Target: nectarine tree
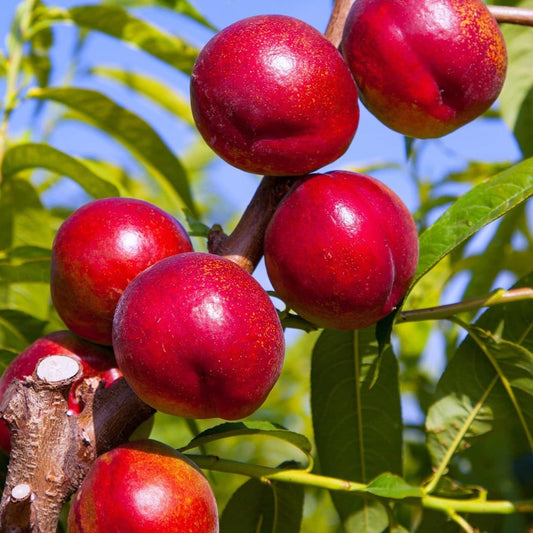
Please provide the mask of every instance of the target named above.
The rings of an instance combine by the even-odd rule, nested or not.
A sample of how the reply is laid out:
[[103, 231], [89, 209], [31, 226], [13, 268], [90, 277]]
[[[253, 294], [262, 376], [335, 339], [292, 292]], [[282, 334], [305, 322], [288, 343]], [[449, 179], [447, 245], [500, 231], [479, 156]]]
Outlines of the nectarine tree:
[[[342, 0], [323, 2], [327, 16], [313, 21], [311, 4], [286, 3], [279, 15], [269, 2], [249, 2], [248, 11], [227, 23], [222, 1], [200, 10], [189, 0], [70, 2], [63, 8], [48, 0], [21, 0], [0, 50], [0, 363], [0, 452], [3, 487], [0, 503], [0, 532], [310, 532], [454, 531], [525, 532], [533, 528], [533, 241], [531, 200], [533, 189], [532, 97], [533, 4], [509, 0], [500, 6], [478, 0]], [[149, 441], [143, 426], [154, 420]], [[246, 195], [242, 209], [233, 202]], [[231, 188], [229, 174], [241, 182]], [[244, 191], [251, 179], [256, 192]], [[392, 156], [389, 144], [402, 148]]]

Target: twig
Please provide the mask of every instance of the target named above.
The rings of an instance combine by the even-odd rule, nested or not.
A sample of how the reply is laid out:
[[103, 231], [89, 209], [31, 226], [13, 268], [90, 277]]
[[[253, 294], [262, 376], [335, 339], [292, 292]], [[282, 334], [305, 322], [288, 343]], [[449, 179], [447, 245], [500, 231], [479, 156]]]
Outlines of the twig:
[[513, 289], [506, 291], [502, 289], [497, 291], [492, 294], [485, 296], [473, 298], [460, 302], [439, 306], [427, 308], [409, 310], [400, 312], [397, 318], [397, 323], [402, 324], [400, 323], [428, 320], [432, 320], [447, 319], [459, 313], [470, 311], [476, 311], [482, 307], [486, 307], [520, 301], [533, 299], [533, 288], [528, 287]]
[[[185, 454], [203, 469], [236, 474], [268, 481], [274, 481], [301, 485], [342, 492], [347, 492], [372, 497], [379, 497], [370, 492], [367, 484], [316, 474], [301, 470], [268, 467], [226, 459], [211, 455]], [[425, 508], [442, 511], [448, 514], [452, 511], [456, 513], [492, 514], [501, 514], [528, 513], [533, 512], [533, 500], [514, 501], [504, 500], [487, 500], [483, 498], [462, 499], [444, 498], [426, 494], [419, 497], [402, 498], [402, 502], [413, 505], [421, 505]], [[380, 493], [379, 498], [392, 501], [399, 501], [393, 496], [387, 497]]]
[[499, 23], [507, 23], [519, 25], [533, 26], [533, 9], [505, 6], [487, 6], [489, 10]]

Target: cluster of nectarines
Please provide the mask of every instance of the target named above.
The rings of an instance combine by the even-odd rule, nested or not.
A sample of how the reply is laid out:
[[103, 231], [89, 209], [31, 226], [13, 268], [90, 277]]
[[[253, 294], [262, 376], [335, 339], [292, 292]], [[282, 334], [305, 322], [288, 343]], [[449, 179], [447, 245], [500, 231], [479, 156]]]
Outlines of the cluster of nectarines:
[[[299, 177], [274, 214], [263, 238], [267, 272], [277, 295], [292, 309], [321, 328], [354, 329], [368, 327], [392, 312], [406, 294], [418, 261], [418, 235], [412, 216], [396, 194], [375, 178], [343, 170], [310, 174], [340, 158], [353, 140], [359, 121], [358, 93], [368, 109], [387, 125], [409, 136], [427, 137], [444, 135], [483, 113], [496, 100], [504, 80], [506, 62], [505, 47], [497, 25], [480, 0], [356, 0], [347, 20], [339, 52], [320, 32], [299, 20], [279, 15], [256, 16], [237, 22], [218, 33], [201, 51], [191, 76], [191, 103], [196, 126], [210, 147], [223, 159], [241, 170], [266, 175]], [[16, 357], [0, 381], [0, 397], [12, 379], [31, 375], [38, 360], [51, 354], [69, 354], [81, 361], [83, 377], [98, 375], [109, 385], [122, 376], [140, 398], [154, 408], [180, 417], [238, 419], [250, 415], [262, 404], [280, 375], [284, 356], [284, 334], [278, 315], [267, 293], [251, 275], [226, 258], [194, 250], [185, 229], [173, 217], [149, 203], [134, 199], [110, 198], [89, 203], [72, 213], [58, 230], [52, 249], [51, 300], [68, 329], [42, 337]], [[74, 499], [69, 519], [70, 531], [175, 531], [208, 532], [218, 530], [216, 504], [206, 479], [185, 457], [159, 443], [147, 441], [121, 446], [98, 459]], [[0, 425], [0, 447], [9, 451], [7, 427]], [[73, 414], [79, 412], [74, 384], [70, 406]]]

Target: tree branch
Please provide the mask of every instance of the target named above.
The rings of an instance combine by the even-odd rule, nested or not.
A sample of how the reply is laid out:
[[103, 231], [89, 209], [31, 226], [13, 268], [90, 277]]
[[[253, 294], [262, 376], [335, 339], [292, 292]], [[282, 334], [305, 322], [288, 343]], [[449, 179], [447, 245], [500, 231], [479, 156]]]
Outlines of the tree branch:
[[252, 273], [262, 257], [264, 236], [266, 229], [271, 218], [280, 202], [299, 177], [277, 177], [265, 176], [261, 182], [252, 199], [233, 232], [228, 237], [224, 234], [219, 226], [215, 226], [210, 232], [208, 239], [208, 247], [210, 252], [228, 258], [241, 266], [247, 272]]
[[487, 5], [488, 9], [499, 23], [507, 23], [520, 25], [533, 26], [533, 9], [513, 7], [509, 6], [497, 6]]
[[79, 416], [68, 416], [68, 398], [71, 385], [80, 379], [81, 371], [79, 363], [69, 356], [49, 356], [39, 362], [33, 375], [23, 380], [14, 380], [6, 391], [0, 411], [10, 430], [12, 447], [6, 482], [0, 505], [0, 530], [11, 533], [33, 532], [46, 533], [55, 533], [61, 510], [64, 504], [77, 489], [95, 458], [100, 454], [125, 441], [137, 426], [152, 415], [154, 411], [137, 397], [122, 378], [106, 389], [99, 378], [86, 379], [77, 390], [84, 407]]

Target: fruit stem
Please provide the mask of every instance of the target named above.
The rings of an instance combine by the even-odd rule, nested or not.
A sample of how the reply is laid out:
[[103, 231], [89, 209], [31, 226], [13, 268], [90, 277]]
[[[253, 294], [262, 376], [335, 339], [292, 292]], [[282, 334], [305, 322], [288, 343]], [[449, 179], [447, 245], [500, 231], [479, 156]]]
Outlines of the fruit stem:
[[340, 44], [346, 19], [354, 0], [335, 0], [332, 12], [324, 35], [338, 48]]
[[459, 313], [471, 311], [476, 311], [482, 307], [487, 307], [525, 300], [533, 299], [533, 288], [530, 287], [507, 290], [500, 289], [489, 295], [468, 299], [460, 302], [439, 306], [427, 308], [409, 310], [400, 312], [397, 319], [397, 323], [411, 322], [427, 320], [431, 320], [448, 319]]
[[252, 199], [232, 233], [228, 236], [224, 234], [219, 226], [215, 226], [210, 230], [208, 238], [208, 246], [209, 252], [225, 257], [236, 263], [248, 272], [252, 273], [262, 257], [264, 234], [271, 218], [280, 202], [299, 177], [279, 177], [265, 176], [262, 180]]
[[533, 26], [533, 11], [532, 9], [507, 6], [487, 6], [489, 10], [497, 21], [500, 23], [508, 23], [520, 25]]

